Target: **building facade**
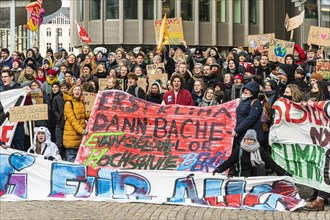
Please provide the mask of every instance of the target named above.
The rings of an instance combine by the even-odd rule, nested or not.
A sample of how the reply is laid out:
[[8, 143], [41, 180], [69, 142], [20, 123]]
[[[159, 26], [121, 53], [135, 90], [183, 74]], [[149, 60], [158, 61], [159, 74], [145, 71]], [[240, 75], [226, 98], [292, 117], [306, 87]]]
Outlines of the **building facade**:
[[70, 8], [62, 8], [54, 13], [44, 18], [43, 23], [39, 28], [39, 50], [42, 55], [46, 54], [47, 49], [52, 48], [55, 53], [59, 48], [63, 48], [69, 53], [79, 54], [79, 49], [74, 48], [70, 43], [70, 36], [71, 32], [70, 25]]
[[[225, 48], [239, 46], [247, 46], [247, 35], [270, 33], [275, 33], [276, 38], [289, 40], [290, 34], [285, 31], [284, 24], [285, 15], [287, 12], [290, 17], [297, 16], [300, 12], [293, 2], [301, 1], [309, 4], [310, 8], [316, 7], [316, 11], [321, 7], [317, 7], [329, 0], [306, 0], [283, 0], [76, 0], [71, 2], [71, 12], [72, 18], [85, 27], [92, 40], [91, 47], [101, 45], [110, 47], [116, 45], [148, 45], [152, 46], [156, 44], [155, 39], [155, 34], [153, 22], [156, 19], [161, 19], [165, 13], [171, 18], [176, 17], [182, 17], [183, 23], [184, 36], [187, 43], [192, 46], [206, 46], [215, 45], [221, 48]], [[306, 24], [301, 28], [295, 32], [295, 41], [300, 44], [306, 43], [306, 36], [308, 32], [306, 25], [318, 24], [318, 18], [307, 18]], [[71, 35], [73, 45], [77, 46], [82, 44], [79, 39], [78, 35], [76, 32]]]

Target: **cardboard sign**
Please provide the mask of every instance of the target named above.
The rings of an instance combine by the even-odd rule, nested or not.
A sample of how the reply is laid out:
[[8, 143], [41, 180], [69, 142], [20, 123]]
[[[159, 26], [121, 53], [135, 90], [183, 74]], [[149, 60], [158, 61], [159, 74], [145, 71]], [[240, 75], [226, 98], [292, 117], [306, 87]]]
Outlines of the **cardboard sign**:
[[104, 91], [104, 90], [107, 86], [108, 82], [108, 78], [99, 78], [99, 91]]
[[285, 56], [288, 54], [293, 54], [294, 48], [294, 42], [287, 41], [276, 39], [274, 39], [269, 42], [269, 48], [268, 55], [269, 61], [275, 62], [277, 61], [284, 64], [285, 62]]
[[173, 105], [164, 106], [142, 100], [122, 91], [114, 90], [99, 92], [87, 126], [88, 135], [84, 136], [77, 155], [76, 162], [101, 168], [127, 169], [196, 171], [207, 172], [222, 163], [231, 153], [233, 138], [232, 132], [236, 124], [236, 109], [238, 102], [234, 100], [221, 105], [203, 108], [193, 106]]
[[302, 11], [299, 15], [291, 18], [290, 19], [287, 13], [286, 15], [285, 24], [284, 24], [286, 29], [288, 30], [286, 31], [290, 31], [297, 28], [303, 23], [305, 15], [305, 11]]
[[263, 47], [266, 43], [270, 42], [270, 40], [275, 39], [275, 33], [268, 33], [270, 34], [254, 35], [249, 35], [248, 38], [248, 44], [249, 52], [252, 53], [256, 50], [261, 51], [262, 51]]
[[[145, 78], [140, 78], [139, 76], [137, 83], [137, 85], [141, 88], [147, 93], [147, 85], [148, 87], [147, 79]], [[123, 87], [123, 82], [122, 85]]]
[[148, 80], [150, 87], [151, 85], [154, 81], [160, 81], [160, 84], [162, 89], [162, 93], [166, 92], [167, 90], [167, 84], [168, 78], [168, 74], [161, 74], [155, 73], [157, 74], [148, 74]]
[[165, 67], [164, 63], [158, 63], [160, 64], [155, 65], [157, 64], [151, 64], [146, 66], [147, 72], [148, 77], [150, 74], [154, 74], [156, 73], [156, 69], [159, 67], [163, 67], [165, 71]]
[[93, 108], [97, 93], [83, 92], [83, 96], [82, 99], [85, 103], [85, 108], [87, 112], [90, 112], [92, 109]]
[[319, 73], [323, 75], [323, 79], [330, 79], [330, 60], [317, 60], [316, 69], [316, 73]]
[[30, 92], [30, 93], [32, 100], [33, 104], [44, 104], [43, 93], [41, 92]]
[[48, 105], [46, 104], [37, 104], [35, 105], [23, 106], [15, 107], [11, 107], [9, 110], [10, 114], [9, 118], [10, 122], [21, 122], [30, 121], [43, 120], [47, 120], [48, 118]]
[[313, 44], [323, 46], [330, 46], [330, 28], [319, 27], [315, 26], [310, 26], [310, 29], [308, 38], [308, 42], [310, 42]]
[[[167, 26], [169, 34], [169, 38], [170, 42], [166, 41], [165, 42], [164, 44], [166, 45], [170, 44], [171, 45], [177, 45], [181, 44], [184, 39], [182, 22], [182, 18], [180, 17], [176, 18], [167, 18]], [[156, 43], [157, 45], [159, 41], [160, 29], [162, 23], [162, 19], [158, 20], [154, 20], [154, 26], [156, 38]]]

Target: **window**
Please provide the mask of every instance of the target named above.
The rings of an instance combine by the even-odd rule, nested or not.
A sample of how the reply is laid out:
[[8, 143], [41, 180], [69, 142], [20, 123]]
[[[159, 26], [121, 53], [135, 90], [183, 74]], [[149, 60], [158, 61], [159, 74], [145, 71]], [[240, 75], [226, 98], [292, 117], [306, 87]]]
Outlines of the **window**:
[[47, 28], [46, 31], [46, 36], [50, 37], [51, 35], [51, 28]]
[[58, 36], [62, 36], [62, 28], [58, 28]]
[[233, 0], [233, 23], [240, 24], [242, 23], [242, 0]]
[[105, 5], [106, 11], [106, 19], [119, 19], [119, 0], [106, 0], [106, 7]]
[[52, 48], [51, 47], [51, 43], [46, 43], [47, 50], [48, 49]]
[[100, 13], [101, 11], [101, 0], [90, 0], [90, 20], [99, 20], [101, 17]]
[[209, 22], [210, 20], [210, 0], [200, 0], [199, 3], [199, 9], [200, 21], [202, 21]]
[[[318, 18], [318, 17], [317, 0], [307, 0], [307, 3], [306, 1], [304, 5], [305, 11], [305, 18]], [[321, 5], [326, 4], [324, 3], [328, 3], [324, 0], [322, 0]]]
[[187, 0], [182, 0], [181, 3], [181, 16], [183, 20], [188, 21], [193, 21], [193, 1]]
[[58, 43], [58, 48], [63, 48], [63, 43]]
[[80, 15], [79, 19], [81, 22], [84, 21], [84, 0], [80, 0], [79, 5], [79, 13]]
[[217, 0], [216, 5], [216, 18], [218, 23], [226, 23], [226, 0]]
[[73, 52], [74, 51], [72, 45], [71, 47], [69, 43], [69, 52]]
[[257, 4], [256, 0], [249, 0], [249, 20], [250, 24], [257, 24]]
[[162, 1], [162, 18], [165, 14], [166, 12], [167, 18], [175, 18], [176, 16], [175, 12], [176, 8], [176, 1], [174, 0], [165, 0], [167, 1]]
[[134, 0], [125, 0], [124, 3], [124, 19], [137, 19], [137, 13], [138, 5], [138, 1]]
[[143, 0], [143, 13], [144, 19], [149, 20], [155, 20], [156, 18], [155, 13], [154, 13], [156, 9], [154, 9], [154, 8], [156, 4], [155, 0]]

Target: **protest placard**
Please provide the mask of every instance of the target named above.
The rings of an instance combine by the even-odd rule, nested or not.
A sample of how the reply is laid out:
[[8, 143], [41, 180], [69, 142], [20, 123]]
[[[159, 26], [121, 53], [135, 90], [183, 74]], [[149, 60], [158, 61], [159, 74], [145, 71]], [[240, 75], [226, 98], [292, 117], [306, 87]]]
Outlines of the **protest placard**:
[[9, 119], [11, 123], [12, 122], [19, 122], [30, 121], [43, 120], [47, 120], [48, 118], [48, 105], [46, 104], [35, 104], [37, 105], [20, 106], [16, 107], [12, 107], [9, 109], [10, 115]]
[[83, 100], [85, 104], [85, 108], [87, 112], [90, 112], [92, 109], [93, 108], [97, 93], [96, 95], [96, 93], [84, 92], [83, 91], [83, 95], [82, 100]]
[[280, 97], [274, 104], [275, 113], [274, 124], [271, 128], [269, 138], [272, 149], [272, 156], [276, 163], [293, 175], [296, 183], [303, 184], [322, 191], [330, 192], [330, 173], [329, 169], [330, 163], [330, 134], [329, 101], [317, 102], [306, 102], [296, 103]]
[[[167, 18], [167, 26], [169, 34], [169, 41], [171, 42], [165, 41], [165, 45], [169, 45], [167, 44], [173, 45], [177, 45], [181, 44], [184, 39], [182, 22], [182, 18], [180, 17], [176, 17], [178, 18]], [[162, 19], [158, 20], [154, 20], [154, 26], [156, 38], [156, 44], [158, 44], [159, 38], [159, 34], [162, 22]]]
[[289, 18], [288, 14], [286, 14], [285, 25], [286, 30], [289, 31], [290, 31], [297, 28], [303, 23], [305, 15], [305, 11], [303, 11], [298, 15], [294, 17], [290, 18]]
[[[148, 170], [123, 170], [95, 169], [80, 164], [58, 161], [44, 160], [43, 155], [29, 154], [11, 149], [4, 149], [0, 147], [0, 162], [1, 166], [0, 173], [0, 202], [17, 200], [22, 201], [41, 200], [45, 201], [54, 200], [71, 201], [76, 200], [118, 202], [131, 202], [180, 205], [210, 208], [217, 208], [248, 209], [274, 211], [293, 211], [304, 206], [304, 201], [300, 198], [292, 178], [287, 176], [278, 176], [251, 178], [228, 177], [220, 174], [213, 176], [209, 173], [180, 171]], [[186, 178], [193, 175], [193, 178]]]
[[258, 51], [262, 51], [264, 45], [270, 41], [271, 39], [275, 39], [275, 33], [268, 33], [270, 34], [254, 35], [249, 35], [248, 38], [248, 48], [250, 53], [252, 53], [257, 50]]
[[294, 42], [281, 40], [279, 39], [272, 39], [269, 43], [269, 48], [268, 55], [269, 61], [276, 62], [278, 61], [279, 62], [284, 64], [285, 62], [285, 56], [288, 54], [293, 54], [294, 48]]
[[310, 29], [308, 37], [308, 42], [310, 42], [313, 44], [323, 46], [330, 46], [330, 28], [319, 27], [315, 26], [310, 26]]
[[330, 60], [317, 60], [316, 67], [316, 73], [319, 73], [323, 75], [323, 79], [330, 79]]
[[108, 78], [100, 78], [98, 79], [99, 83], [99, 91], [104, 91], [104, 90], [107, 86], [108, 82]]
[[167, 84], [168, 78], [168, 74], [161, 74], [155, 73], [157, 74], [148, 74], [148, 78], [149, 84], [150, 86], [153, 82], [158, 81], [162, 89], [162, 93], [165, 93], [167, 90]]
[[44, 104], [43, 93], [44, 92], [30, 92], [30, 93], [32, 100], [33, 104]]
[[222, 163], [231, 153], [233, 138], [232, 132], [235, 126], [237, 101], [235, 100], [221, 105], [204, 108], [189, 106], [172, 105], [164, 106], [142, 100], [121, 91], [109, 90], [98, 94], [95, 104], [97, 111], [92, 111], [87, 128], [89, 134], [84, 137], [77, 156], [76, 161], [82, 164], [100, 167], [134, 169], [179, 170], [200, 171], [207, 172]]
[[137, 83], [137, 85], [141, 88], [147, 93], [147, 89], [148, 85], [147, 80], [148, 79], [139, 77]]
[[147, 71], [147, 75], [154, 74], [156, 73], [156, 69], [159, 67], [161, 67], [165, 69], [165, 67], [164, 63], [158, 63], [160, 64], [155, 65], [157, 64], [151, 64], [146, 66]]

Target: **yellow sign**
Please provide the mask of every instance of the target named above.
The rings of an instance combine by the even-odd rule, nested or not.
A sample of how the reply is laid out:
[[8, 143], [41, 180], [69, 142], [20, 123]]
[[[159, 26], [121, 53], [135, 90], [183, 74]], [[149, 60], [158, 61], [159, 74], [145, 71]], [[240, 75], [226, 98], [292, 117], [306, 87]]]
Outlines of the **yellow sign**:
[[[165, 45], [169, 45], [167, 44], [174, 45], [180, 45], [184, 39], [182, 22], [182, 18], [180, 17], [176, 18], [167, 18], [167, 25], [170, 41], [171, 42], [165, 41]], [[156, 43], [158, 46], [160, 31], [161, 25], [163, 20], [161, 19], [159, 20], [154, 20], [154, 26], [156, 38]]]
[[46, 104], [35, 104], [37, 105], [20, 106], [16, 107], [12, 107], [9, 109], [10, 115], [10, 122], [21, 122], [28, 121], [47, 120], [48, 118], [48, 105]]

